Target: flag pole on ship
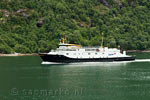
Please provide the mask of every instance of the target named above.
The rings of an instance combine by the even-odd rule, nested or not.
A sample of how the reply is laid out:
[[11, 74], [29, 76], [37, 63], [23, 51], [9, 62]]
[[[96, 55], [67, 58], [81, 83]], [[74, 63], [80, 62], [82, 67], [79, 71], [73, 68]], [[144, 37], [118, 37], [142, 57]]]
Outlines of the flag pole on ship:
[[102, 31], [102, 36], [101, 47], [103, 48], [104, 37], [104, 33]]

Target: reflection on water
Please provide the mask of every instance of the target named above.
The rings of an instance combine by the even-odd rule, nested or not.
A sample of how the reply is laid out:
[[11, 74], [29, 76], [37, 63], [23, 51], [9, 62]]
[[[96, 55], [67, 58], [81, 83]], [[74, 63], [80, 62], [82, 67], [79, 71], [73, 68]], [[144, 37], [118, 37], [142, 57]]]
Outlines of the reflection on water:
[[62, 64], [58, 64], [60, 65], [54, 64], [51, 65], [47, 64], [41, 64], [40, 57], [0, 57], [0, 100], [147, 100], [147, 98], [150, 98], [150, 87], [149, 83], [150, 81], [150, 59], [140, 59], [130, 62], [111, 62], [89, 63], [84, 63]]

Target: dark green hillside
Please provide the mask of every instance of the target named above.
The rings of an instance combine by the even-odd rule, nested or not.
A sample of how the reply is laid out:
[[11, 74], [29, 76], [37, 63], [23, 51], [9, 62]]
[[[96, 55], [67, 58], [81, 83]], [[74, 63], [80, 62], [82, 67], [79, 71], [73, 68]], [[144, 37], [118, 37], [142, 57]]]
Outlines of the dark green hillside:
[[70, 43], [77, 43], [85, 46], [90, 45], [100, 45], [101, 39], [101, 33], [104, 32], [105, 37], [104, 41], [105, 41], [104, 45], [111, 47], [116, 47], [120, 45], [122, 49], [129, 49], [146, 50], [150, 49], [150, 0], [1, 0], [0, 3], [0, 53], [11, 53], [15, 52], [24, 53], [30, 53], [45, 52], [57, 47], [60, 38], [66, 35]]

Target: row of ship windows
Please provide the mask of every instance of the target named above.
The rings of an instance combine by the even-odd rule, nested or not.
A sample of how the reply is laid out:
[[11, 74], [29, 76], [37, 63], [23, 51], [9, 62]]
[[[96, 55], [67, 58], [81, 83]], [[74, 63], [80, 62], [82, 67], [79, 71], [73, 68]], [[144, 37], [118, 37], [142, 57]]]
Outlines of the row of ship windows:
[[[76, 51], [76, 49], [56, 49], [59, 51]], [[85, 51], [101, 51], [98, 49], [85, 49]], [[77, 49], [78, 51], [80, 50], [78, 49]]]
[[[57, 49], [57, 51], [79, 51], [81, 49], [59, 49], [61, 48]], [[101, 51], [105, 51], [105, 49], [101, 50], [102, 49], [83, 49], [86, 51], [95, 51], [100, 52]], [[110, 50], [110, 52], [118, 51], [116, 49], [112, 50], [114, 49]]]
[[95, 51], [100, 49], [85, 49], [85, 51]]
[[[69, 55], [69, 53], [66, 53], [66, 55]], [[91, 55], [91, 53], [88, 53], [88, 55]], [[95, 53], [96, 56], [98, 53]], [[73, 54], [76, 55], [76, 53]], [[79, 54], [80, 56], [80, 53]]]
[[56, 51], [76, 51], [76, 49], [59, 49]]

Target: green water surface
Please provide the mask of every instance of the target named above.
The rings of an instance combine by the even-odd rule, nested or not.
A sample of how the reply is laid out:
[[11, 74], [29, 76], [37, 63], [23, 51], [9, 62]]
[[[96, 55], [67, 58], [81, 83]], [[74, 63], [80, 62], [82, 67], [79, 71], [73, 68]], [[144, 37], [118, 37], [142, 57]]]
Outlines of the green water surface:
[[[28, 56], [24, 57], [0, 57], [0, 100], [150, 100], [150, 62], [132, 62], [124, 63], [126, 62], [116, 63], [93, 63], [75, 64], [53, 65], [42, 65], [40, 57], [36, 56]], [[133, 55], [137, 55], [137, 59], [150, 59], [150, 53], [132, 53]]]

